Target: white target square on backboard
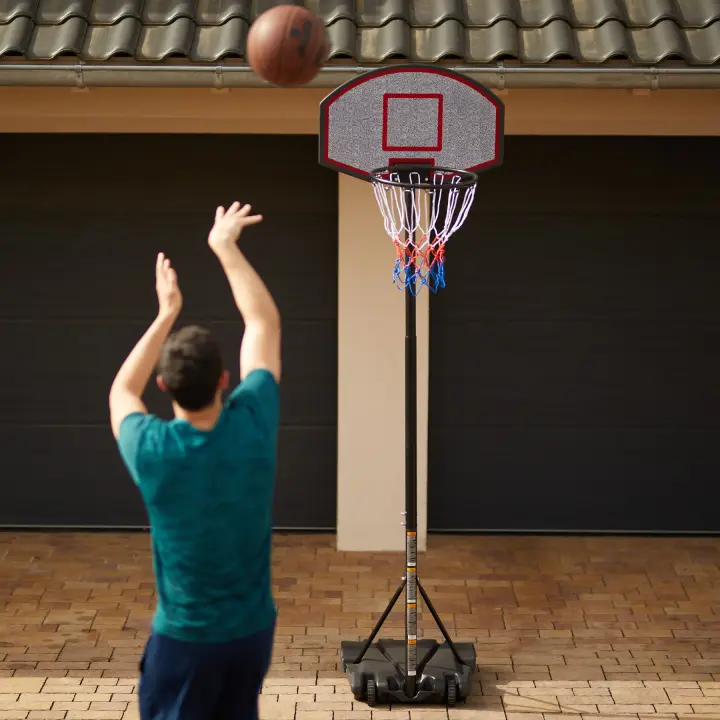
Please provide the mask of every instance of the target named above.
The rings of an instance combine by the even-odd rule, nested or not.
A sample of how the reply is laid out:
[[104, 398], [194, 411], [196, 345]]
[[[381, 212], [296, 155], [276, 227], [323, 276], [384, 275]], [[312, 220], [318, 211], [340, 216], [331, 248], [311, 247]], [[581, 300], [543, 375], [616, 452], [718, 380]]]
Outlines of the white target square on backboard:
[[439, 93], [384, 93], [383, 98], [382, 129], [382, 151], [442, 151], [443, 119], [443, 95]]

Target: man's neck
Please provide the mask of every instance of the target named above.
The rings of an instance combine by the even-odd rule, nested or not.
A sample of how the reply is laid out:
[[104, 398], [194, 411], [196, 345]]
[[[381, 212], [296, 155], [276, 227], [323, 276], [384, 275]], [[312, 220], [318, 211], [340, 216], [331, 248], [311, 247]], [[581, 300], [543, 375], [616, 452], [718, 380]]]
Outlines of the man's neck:
[[198, 411], [189, 411], [182, 408], [174, 403], [173, 405], [174, 413], [176, 418], [187, 422], [200, 430], [206, 431], [210, 430], [215, 426], [222, 411], [222, 399], [219, 393], [213, 404]]

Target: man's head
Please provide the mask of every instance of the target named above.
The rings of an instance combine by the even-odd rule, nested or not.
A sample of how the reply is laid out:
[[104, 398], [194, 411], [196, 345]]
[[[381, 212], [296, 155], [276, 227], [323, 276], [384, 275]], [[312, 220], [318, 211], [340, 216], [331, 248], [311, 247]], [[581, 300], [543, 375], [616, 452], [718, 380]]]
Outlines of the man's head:
[[162, 350], [157, 369], [158, 374], [157, 381], [159, 388], [169, 394], [174, 402], [186, 411], [199, 411], [213, 404], [220, 391], [227, 388], [229, 380], [228, 373], [224, 370], [219, 346], [209, 330], [196, 326], [188, 326], [172, 334], [167, 340]]

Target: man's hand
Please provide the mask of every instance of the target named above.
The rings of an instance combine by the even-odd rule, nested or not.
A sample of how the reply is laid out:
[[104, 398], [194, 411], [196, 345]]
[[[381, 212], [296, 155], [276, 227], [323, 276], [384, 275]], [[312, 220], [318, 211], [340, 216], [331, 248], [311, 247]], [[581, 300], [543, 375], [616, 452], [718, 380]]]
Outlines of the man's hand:
[[169, 334], [182, 306], [182, 296], [178, 287], [177, 276], [169, 260], [161, 252], [156, 259], [156, 288], [159, 306], [158, 315], [121, 366], [110, 390], [109, 401], [112, 428], [114, 436], [118, 438], [122, 422], [129, 414], [136, 413], [146, 414], [147, 410], [142, 400], [142, 396], [152, 373], [157, 364], [163, 345]]
[[176, 317], [181, 310], [183, 299], [179, 288], [176, 271], [172, 268], [170, 261], [163, 253], [159, 253], [157, 257], [156, 266], [156, 288], [159, 306], [159, 314], [165, 316]]
[[269, 291], [236, 244], [244, 227], [262, 222], [262, 215], [250, 215], [251, 206], [234, 202], [226, 212], [223, 207], [217, 207], [214, 225], [208, 236], [208, 244], [216, 255], [227, 277], [237, 306], [245, 325], [240, 355], [240, 376], [243, 381], [252, 370], [263, 368], [269, 370], [278, 382], [280, 377], [280, 345], [281, 333], [279, 312]]
[[254, 225], [262, 221], [262, 215], [250, 215], [251, 208], [250, 204], [242, 206], [237, 200], [226, 210], [222, 207], [216, 208], [215, 223], [208, 236], [208, 243], [211, 249], [218, 255], [229, 249], [234, 248], [243, 229], [250, 225]]

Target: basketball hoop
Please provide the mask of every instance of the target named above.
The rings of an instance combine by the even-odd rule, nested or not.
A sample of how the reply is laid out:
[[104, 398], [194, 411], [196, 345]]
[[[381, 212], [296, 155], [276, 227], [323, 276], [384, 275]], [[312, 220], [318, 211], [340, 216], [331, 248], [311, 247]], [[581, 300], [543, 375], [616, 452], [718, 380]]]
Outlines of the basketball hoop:
[[[341, 661], [355, 699], [373, 706], [379, 703], [442, 703], [450, 707], [469, 696], [478, 657], [473, 642], [454, 643], [421, 583], [418, 571], [418, 513], [417, 490], [418, 467], [417, 394], [417, 295], [424, 285], [434, 293], [445, 286], [445, 244], [465, 222], [475, 197], [478, 174], [502, 165], [504, 141], [504, 104], [491, 91], [464, 74], [436, 65], [411, 64], [382, 67], [359, 74], [331, 92], [320, 104], [319, 163], [326, 167], [372, 183], [386, 230], [397, 250], [392, 280], [405, 292], [405, 558], [405, 576], [366, 640], [341, 642]], [[405, 596], [405, 638], [374, 640], [403, 592]], [[422, 599], [446, 642], [418, 637], [418, 601]]]
[[444, 267], [445, 245], [449, 239], [464, 223], [474, 199], [478, 176], [471, 172], [439, 167], [409, 164], [404, 166], [382, 167], [369, 173], [378, 204], [383, 215], [385, 229], [396, 247], [397, 253], [393, 274], [393, 279], [398, 288], [416, 294], [424, 285], [434, 292], [445, 287]]

